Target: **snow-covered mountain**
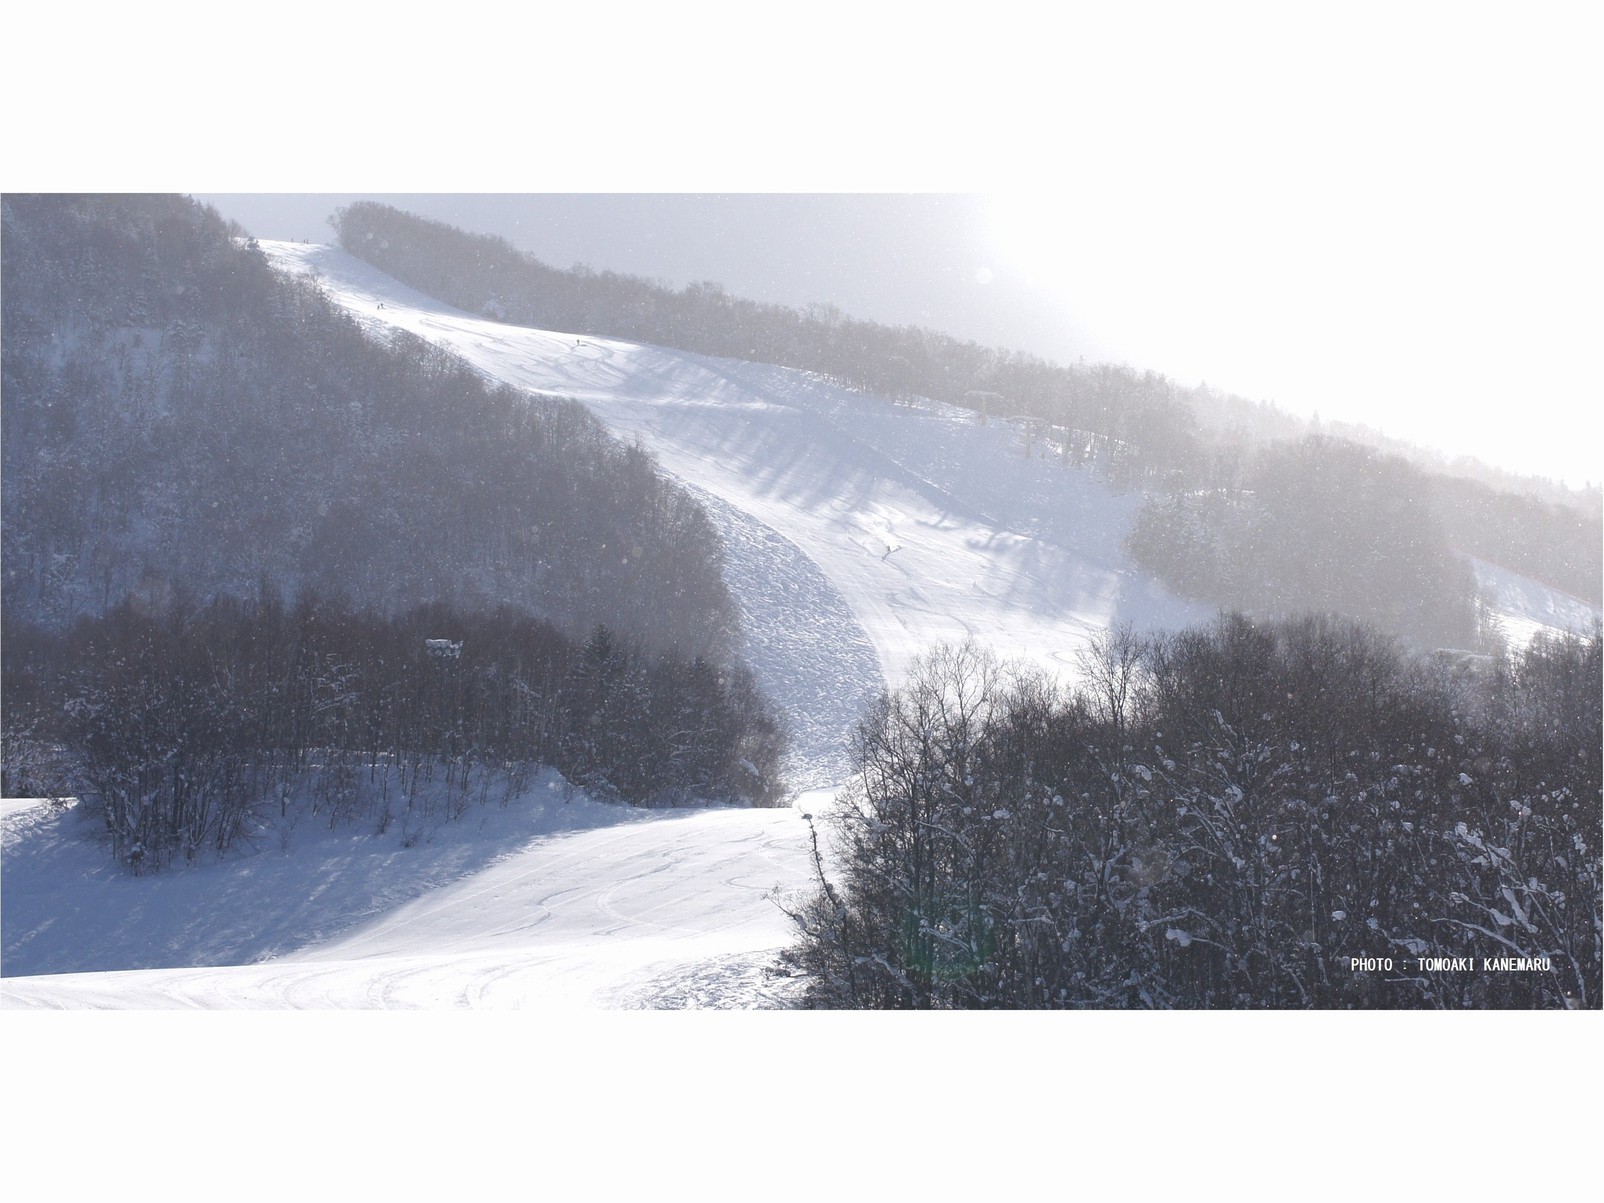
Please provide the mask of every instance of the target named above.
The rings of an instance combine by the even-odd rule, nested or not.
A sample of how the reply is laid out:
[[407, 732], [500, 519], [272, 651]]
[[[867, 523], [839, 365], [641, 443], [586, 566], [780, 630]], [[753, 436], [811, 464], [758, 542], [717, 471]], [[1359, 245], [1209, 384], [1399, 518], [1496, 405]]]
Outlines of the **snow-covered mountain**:
[[[727, 577], [743, 612], [750, 663], [793, 727], [792, 782], [814, 793], [779, 811], [641, 812], [598, 806], [549, 778], [519, 805], [414, 838], [299, 832], [227, 862], [137, 880], [111, 870], [75, 835], [73, 811], [34, 806], [6, 815], [4, 1006], [269, 1007], [759, 1006], [778, 1001], [785, 989], [764, 971], [790, 930], [777, 901], [808, 884], [808, 827], [803, 818], [847, 772], [851, 729], [864, 704], [932, 643], [970, 639], [1047, 671], [1069, 672], [1089, 637], [1115, 624], [1175, 628], [1210, 616], [1136, 572], [1121, 543], [1140, 498], [1115, 494], [1096, 476], [1028, 455], [1021, 431], [936, 404], [899, 404], [847, 390], [805, 372], [585, 336], [512, 327], [441, 305], [333, 247], [263, 242], [282, 269], [311, 274], [377, 337], [401, 328], [449, 347], [489, 376], [534, 393], [577, 398], [701, 496], [724, 537]], [[1492, 582], [1510, 632], [1584, 623], [1597, 612], [1506, 573]], [[229, 899], [222, 912], [197, 906], [200, 897]]]
[[703, 496], [724, 532], [730, 581], [744, 612], [754, 670], [796, 723], [804, 786], [838, 780], [843, 737], [870, 693], [900, 678], [912, 658], [936, 642], [975, 639], [1010, 657], [1062, 672], [1092, 633], [1122, 621], [1139, 628], [1182, 625], [1209, 616], [1207, 609], [1171, 596], [1136, 571], [1121, 545], [1140, 497], [1115, 495], [1100, 479], [1046, 458], [1025, 459], [1025, 436], [1005, 422], [978, 429], [974, 413], [938, 404], [904, 405], [841, 388], [812, 373], [588, 336], [517, 328], [441, 305], [335, 247], [265, 241], [261, 246], [280, 267], [316, 275], [329, 295], [378, 335], [397, 327], [447, 346], [491, 377], [527, 390], [580, 399], [621, 438], [640, 440], [669, 472]]

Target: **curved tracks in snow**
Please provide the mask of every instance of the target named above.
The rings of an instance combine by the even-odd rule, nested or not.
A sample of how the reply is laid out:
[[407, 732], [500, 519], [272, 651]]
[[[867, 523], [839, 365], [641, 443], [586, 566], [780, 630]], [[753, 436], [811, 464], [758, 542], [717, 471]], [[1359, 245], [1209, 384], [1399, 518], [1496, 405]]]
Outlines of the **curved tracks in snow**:
[[664, 1006], [747, 1007], [783, 1004], [789, 982], [772, 975], [774, 952], [792, 939], [789, 921], [777, 904], [807, 885], [806, 829], [796, 811], [715, 809], [666, 812], [541, 840], [469, 877], [439, 889], [328, 942], [289, 956], [251, 965], [0, 978], [0, 1002], [7, 1007], [181, 1009], [610, 1008]]

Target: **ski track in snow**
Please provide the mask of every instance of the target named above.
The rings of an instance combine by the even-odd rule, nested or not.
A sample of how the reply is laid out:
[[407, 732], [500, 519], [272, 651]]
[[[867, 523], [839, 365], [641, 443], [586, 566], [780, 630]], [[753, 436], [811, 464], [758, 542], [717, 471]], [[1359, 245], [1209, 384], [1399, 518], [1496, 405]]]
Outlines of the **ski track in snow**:
[[[1087, 475], [1023, 456], [1020, 435], [1002, 422], [977, 431], [973, 414], [939, 405], [900, 406], [837, 387], [809, 373], [613, 340], [507, 326], [441, 305], [334, 247], [261, 242], [282, 269], [310, 273], [377, 338], [398, 327], [451, 348], [488, 377], [528, 391], [580, 400], [621, 438], [638, 438], [705, 506], [725, 541], [727, 581], [743, 615], [747, 656], [762, 686], [788, 714], [792, 783], [812, 791], [790, 809], [648, 812], [552, 801], [553, 780], [469, 830], [443, 826], [420, 851], [360, 833], [284, 833], [296, 856], [268, 852], [137, 880], [121, 875], [68, 811], [16, 802], [5, 805], [4, 958], [0, 1006], [51, 1008], [745, 1008], [786, 1006], [797, 984], [777, 972], [775, 954], [793, 934], [779, 903], [810, 885], [806, 809], [818, 813], [847, 771], [850, 733], [866, 702], [933, 643], [972, 638], [1006, 657], [1053, 672], [1071, 671], [1087, 637], [1120, 621], [1140, 628], [1181, 626], [1210, 616], [1135, 574], [1119, 545], [1139, 498], [1116, 496]], [[1598, 612], [1488, 565], [1476, 565], [1514, 639], [1551, 625], [1583, 630]], [[228, 874], [233, 926], [210, 912], [219, 874]]]
[[[7, 807], [6, 839], [30, 839], [57, 853], [49, 868], [69, 873], [53, 896], [29, 861], [18, 861], [5, 904], [33, 915], [48, 914], [52, 903], [79, 930], [99, 922], [113, 944], [125, 948], [136, 931], [176, 926], [178, 935], [199, 939], [184, 926], [226, 887], [230, 903], [249, 913], [252, 901], [250, 870], [280, 877], [258, 888], [263, 900], [313, 892], [353, 870], [355, 843], [415, 897], [358, 920], [343, 933], [299, 951], [245, 964], [227, 956], [231, 933], [213, 933], [215, 963], [170, 968], [33, 974], [0, 978], [0, 1005], [8, 1008], [227, 1009], [558, 1009], [782, 1006], [796, 984], [776, 971], [775, 954], [793, 934], [781, 904], [802, 894], [809, 875], [805, 824], [796, 810], [716, 808], [653, 812], [596, 804], [577, 795], [572, 802], [523, 800], [495, 814], [488, 842], [499, 854], [454, 880], [436, 883], [414, 867], [428, 851], [349, 832], [319, 832], [288, 858], [272, 852], [134, 879], [119, 874], [72, 813], [44, 805]], [[438, 860], [486, 844], [486, 835], [453, 822], [436, 831]], [[354, 893], [346, 904], [346, 919], [355, 918], [361, 902]], [[518, 838], [531, 824], [549, 831]]]

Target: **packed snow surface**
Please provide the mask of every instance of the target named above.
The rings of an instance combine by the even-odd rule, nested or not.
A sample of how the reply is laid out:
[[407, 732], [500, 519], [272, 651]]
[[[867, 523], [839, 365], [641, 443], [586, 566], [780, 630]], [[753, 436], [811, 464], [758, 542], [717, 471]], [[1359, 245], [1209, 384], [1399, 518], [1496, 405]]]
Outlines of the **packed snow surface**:
[[[379, 835], [349, 828], [295, 831], [286, 842], [135, 879], [117, 867], [76, 808], [43, 801], [8, 804], [4, 817], [7, 861], [2, 879], [7, 942], [0, 1000], [6, 1007], [217, 1008], [747, 1008], [782, 1005], [795, 983], [774, 973], [774, 952], [791, 940], [792, 928], [780, 904], [798, 896], [808, 876], [806, 824], [798, 810], [712, 808], [654, 812], [596, 803], [550, 774], [525, 796], [420, 830]], [[29, 855], [13, 858], [14, 846], [26, 842]]]
[[[594, 803], [551, 774], [524, 796], [421, 831], [263, 830], [258, 843], [220, 860], [134, 879], [115, 867], [73, 807], [7, 803], [0, 903], [4, 935], [0, 1004], [9, 1007], [225, 1008], [752, 1007], [783, 1005], [795, 984], [774, 972], [775, 952], [792, 938], [782, 904], [809, 886], [808, 812], [822, 809], [846, 771], [851, 728], [867, 702], [933, 643], [970, 639], [1032, 666], [1069, 673], [1088, 638], [1114, 624], [1174, 628], [1209, 617], [1138, 574], [1120, 546], [1140, 498], [1115, 494], [1092, 475], [1032, 457], [1017, 427], [930, 402], [895, 403], [842, 388], [806, 372], [607, 339], [509, 326], [439, 304], [333, 247], [262, 242], [281, 268], [311, 274], [378, 338], [398, 327], [453, 349], [487, 376], [533, 393], [578, 399], [620, 436], [638, 440], [702, 499], [725, 541], [728, 582], [744, 613], [748, 659], [792, 726], [792, 783], [814, 792], [779, 810], [636, 811]], [[1564, 600], [1521, 578], [1495, 580], [1512, 634], [1581, 621]]]
[[1571, 632], [1587, 636], [1601, 617], [1600, 610], [1572, 594], [1486, 561], [1470, 558], [1481, 591], [1489, 607], [1497, 616], [1506, 638], [1512, 646], [1523, 647], [1539, 632]]

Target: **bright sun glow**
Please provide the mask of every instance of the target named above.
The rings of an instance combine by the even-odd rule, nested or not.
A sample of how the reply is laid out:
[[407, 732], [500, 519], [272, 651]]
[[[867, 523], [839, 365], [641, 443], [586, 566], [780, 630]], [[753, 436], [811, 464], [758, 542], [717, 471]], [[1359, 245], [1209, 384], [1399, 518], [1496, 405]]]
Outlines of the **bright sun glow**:
[[1299, 377], [1296, 366], [1327, 358], [1320, 337], [1343, 327], [1354, 310], [1353, 281], [1344, 277], [1338, 256], [1300, 236], [1297, 219], [1240, 202], [1228, 204], [1199, 197], [1184, 201], [1168, 192], [1149, 200], [1089, 190], [1054, 194], [997, 196], [991, 201], [991, 232], [1000, 261], [1071, 313], [1114, 357], [1167, 372], [1186, 384], [1209, 378], [1215, 385], [1260, 395], [1275, 395], [1291, 408], [1309, 402], [1292, 394]]
[[[1594, 281], [1604, 268], [1595, 155], [1598, 75], [1571, 20], [1545, 11], [1517, 21], [1446, 21], [1426, 10], [1366, 9], [1341, 22], [1296, 15], [1284, 7], [1246, 12], [1180, 11], [1164, 24], [1084, 30], [1087, 51], [1062, 73], [1051, 136], [1018, 147], [1024, 176], [1007, 181], [989, 203], [997, 282], [1029, 281], [1107, 356], [1307, 413], [1370, 424], [1396, 436], [1581, 483], [1599, 478], [1596, 369], [1590, 355], [1604, 320]], [[1141, 49], [1140, 70], [1113, 67], [1095, 50], [1126, 38]], [[1560, 426], [1585, 428], [1586, 438], [1555, 437]]]
[[[1584, 328], [1597, 303], [1581, 297], [1564, 232], [1510, 223], [1527, 202], [1510, 187], [1471, 178], [1464, 164], [1446, 174], [1328, 180], [1318, 189], [1269, 173], [1247, 174], [1231, 188], [1187, 192], [1150, 178], [1139, 181], [1141, 196], [1090, 189], [992, 196], [988, 206], [996, 271], [1031, 283], [1091, 338], [1097, 355], [1164, 372], [1184, 386], [1199, 383], [1274, 403], [1291, 412], [1359, 422], [1453, 453], [1470, 453], [1517, 470], [1564, 474], [1575, 484], [1599, 479], [1595, 442], [1572, 447], [1542, 424], [1510, 420], [1522, 397], [1562, 398], [1579, 387], [1583, 349], [1595, 339]], [[1597, 418], [1578, 396], [1575, 418], [1596, 432]]]

